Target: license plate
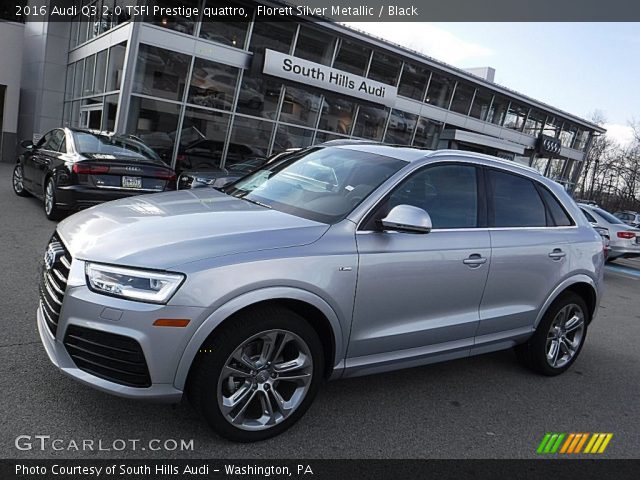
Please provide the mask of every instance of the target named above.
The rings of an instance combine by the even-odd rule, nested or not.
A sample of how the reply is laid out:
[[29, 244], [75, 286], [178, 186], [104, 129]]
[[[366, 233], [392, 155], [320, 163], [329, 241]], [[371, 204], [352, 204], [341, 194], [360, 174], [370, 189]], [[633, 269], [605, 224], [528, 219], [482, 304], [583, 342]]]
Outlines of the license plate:
[[142, 188], [142, 181], [141, 177], [123, 176], [122, 179], [122, 187], [125, 188], [139, 189]]

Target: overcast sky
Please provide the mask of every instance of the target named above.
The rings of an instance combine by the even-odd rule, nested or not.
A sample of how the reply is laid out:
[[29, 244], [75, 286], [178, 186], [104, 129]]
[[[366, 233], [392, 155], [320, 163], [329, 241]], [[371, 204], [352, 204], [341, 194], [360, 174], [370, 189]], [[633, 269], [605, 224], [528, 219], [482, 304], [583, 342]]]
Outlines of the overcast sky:
[[640, 120], [640, 23], [381, 23], [375, 23], [352, 23], [351, 26], [408, 47], [460, 68], [490, 66], [496, 69], [496, 82], [512, 89], [586, 119], [590, 119], [596, 108], [604, 113], [609, 134], [621, 142], [629, 141], [631, 133], [627, 123], [633, 118]]

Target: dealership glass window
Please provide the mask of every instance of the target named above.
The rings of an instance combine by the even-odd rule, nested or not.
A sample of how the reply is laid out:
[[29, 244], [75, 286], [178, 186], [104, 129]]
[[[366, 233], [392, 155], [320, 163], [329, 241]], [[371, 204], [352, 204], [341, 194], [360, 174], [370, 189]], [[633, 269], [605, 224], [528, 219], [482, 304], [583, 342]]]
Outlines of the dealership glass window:
[[79, 23], [80, 23], [78, 14], [72, 19], [71, 23], [70, 34], [70, 48], [74, 48], [78, 43], [78, 39]]
[[488, 113], [486, 121], [498, 125], [502, 125], [509, 105], [509, 101], [508, 98], [496, 95], [494, 95], [493, 103]]
[[582, 129], [578, 129], [576, 135], [576, 139], [574, 143], [573, 148], [577, 150], [582, 151], [585, 149], [589, 136], [589, 131], [587, 130]]
[[[237, 48], [244, 49], [248, 29], [253, 13], [253, 8], [243, 3], [232, 1], [225, 1], [223, 6], [231, 8], [243, 8], [247, 14], [247, 18], [226, 17], [226, 21], [206, 21], [202, 22], [199, 36], [204, 39], [228, 45]], [[204, 8], [214, 8], [222, 6], [220, 0], [205, 0]]]
[[139, 50], [138, 58], [136, 62], [136, 70], [133, 85], [134, 92], [174, 100], [181, 100], [185, 86], [187, 73], [190, 63], [190, 56], [149, 45], [141, 44]]
[[418, 123], [418, 117], [419, 116], [394, 109], [391, 112], [384, 140], [387, 143], [402, 145], [410, 145], [414, 130]]
[[104, 91], [106, 76], [107, 50], [103, 50], [96, 55], [95, 68], [94, 93], [104, 93]]
[[186, 169], [201, 169], [220, 168], [224, 146], [229, 128], [230, 118], [229, 114], [194, 108], [186, 108], [179, 143], [178, 153], [175, 167], [177, 174]]
[[285, 86], [284, 97], [280, 117], [281, 122], [291, 123], [304, 126], [315, 127], [316, 121], [322, 105], [322, 100], [320, 95], [304, 89], [290, 86]]
[[322, 143], [333, 140], [349, 138], [347, 136], [335, 134], [336, 133], [318, 131], [315, 138], [314, 143], [315, 145]]
[[416, 131], [413, 143], [414, 146], [423, 148], [434, 149], [437, 147], [441, 131], [442, 131], [442, 123], [421, 117], [418, 121], [416, 128]]
[[563, 169], [566, 163], [566, 159], [554, 158], [549, 162], [549, 166], [545, 175], [554, 180], [558, 180], [562, 178]]
[[261, 157], [266, 157], [275, 123], [262, 120], [239, 116], [235, 116], [231, 130], [230, 142], [225, 163], [225, 167], [231, 167], [236, 164], [245, 161], [250, 158]]
[[83, 89], [82, 96], [90, 95], [94, 93], [93, 86], [94, 81], [95, 65], [95, 55], [91, 55], [85, 59], [85, 64], [83, 80]]
[[334, 61], [333, 67], [337, 69], [358, 75], [363, 76], [366, 71], [371, 53], [371, 49], [362, 44], [345, 39], [340, 39], [340, 43], [336, 57]]
[[403, 66], [398, 86], [398, 95], [415, 99], [421, 101], [423, 100], [429, 77], [431, 73], [430, 70], [416, 64], [405, 62]]
[[512, 101], [507, 112], [504, 123], [504, 127], [514, 130], [518, 131], [522, 131], [529, 108], [518, 104], [516, 102]]
[[369, 70], [368, 77], [369, 78], [389, 85], [396, 86], [400, 72], [400, 68], [402, 63], [400, 59], [391, 55], [378, 51], [374, 51]]
[[426, 103], [443, 108], [448, 108], [453, 90], [454, 81], [452, 79], [439, 74], [434, 73], [432, 75], [425, 100]]
[[171, 164], [180, 110], [180, 105], [162, 101], [132, 96], [130, 100], [130, 108], [128, 116], [127, 133], [135, 135], [156, 152], [166, 164]]
[[[238, 68], [199, 58], [197, 58], [194, 65], [188, 95], [187, 102], [207, 107], [225, 110], [231, 110], [236, 89], [238, 74]], [[242, 90], [240, 95], [243, 96]]]
[[525, 124], [523, 132], [529, 135], [536, 136], [541, 133], [545, 118], [545, 116], [542, 112], [532, 109], [531, 110]]
[[63, 108], [63, 115], [62, 126], [66, 127], [71, 126], [71, 113], [72, 103], [68, 101], [64, 103]]
[[253, 52], [263, 53], [265, 48], [285, 53], [289, 53], [296, 29], [296, 24], [292, 22], [254, 22], [250, 43], [249, 50]]
[[543, 134], [557, 139], [562, 125], [562, 121], [554, 117], [547, 116], [547, 118], [543, 130]]
[[75, 101], [71, 103], [70, 124], [70, 125], [75, 127], [79, 126], [80, 108], [80, 101]]
[[[180, 11], [178, 10], [175, 14], [167, 15], [156, 15], [150, 14], [147, 20], [151, 23], [182, 33], [193, 35], [198, 18], [197, 16], [189, 18], [185, 16], [179, 15]], [[164, 8], [176, 7], [176, 2], [173, 0], [153, 0], [152, 5]], [[180, 5], [186, 8], [199, 8], [200, 6], [201, 0], [181, 0]]]
[[576, 126], [571, 124], [567, 122], [564, 122], [562, 130], [560, 134], [560, 139], [562, 146], [571, 148], [575, 139], [576, 133], [577, 135], [577, 130]]
[[271, 80], [264, 76], [258, 73], [254, 74], [249, 70], [245, 70], [243, 75], [241, 89], [239, 95], [236, 111], [242, 113], [275, 120], [282, 83], [278, 81]]
[[381, 106], [368, 106], [360, 105], [354, 126], [353, 135], [354, 136], [377, 141], [381, 141], [386, 121], [389, 114], [389, 109]]
[[273, 153], [277, 153], [290, 148], [302, 148], [311, 145], [313, 134], [313, 130], [301, 128], [280, 124], [277, 128], [273, 149]]
[[354, 102], [347, 100], [344, 96], [340, 96], [331, 94], [327, 94], [324, 99], [319, 125], [319, 129], [333, 132], [344, 135], [350, 135], [356, 106]]
[[450, 110], [464, 115], [468, 115], [472, 100], [474, 95], [475, 89], [474, 87], [461, 81], [458, 81], [455, 90], [451, 104]]
[[305, 25], [301, 25], [295, 49], [294, 56], [318, 63], [330, 66], [335, 48], [335, 37]]
[[493, 94], [489, 91], [482, 88], [477, 88], [471, 109], [469, 115], [474, 118], [484, 121], [486, 121], [489, 113], [493, 97]]
[[122, 81], [124, 61], [126, 50], [126, 41], [110, 48], [109, 52], [107, 70], [107, 78], [106, 91], [113, 91], [120, 90]]
[[103, 130], [110, 132], [114, 132], [115, 128], [116, 115], [118, 106], [118, 94], [114, 94], [112, 95], [108, 95], [104, 97], [103, 112]]
[[82, 59], [75, 63], [74, 81], [73, 94], [73, 98], [77, 98], [82, 96], [83, 86], [83, 79], [85, 59]]
[[533, 160], [531, 164], [531, 167], [543, 174], [545, 173], [547, 166], [548, 163], [550, 159], [548, 158], [542, 157], [538, 157], [536, 156]]
[[83, 15], [80, 15], [78, 30], [78, 36], [76, 46], [86, 42], [89, 27], [89, 23], [87, 17]]

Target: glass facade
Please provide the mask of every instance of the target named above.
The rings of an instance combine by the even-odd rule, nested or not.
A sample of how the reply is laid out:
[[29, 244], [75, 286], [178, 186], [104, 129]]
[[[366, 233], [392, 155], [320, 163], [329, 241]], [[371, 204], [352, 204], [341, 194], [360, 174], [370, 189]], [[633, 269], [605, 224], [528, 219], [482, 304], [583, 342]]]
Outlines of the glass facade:
[[[280, 22], [194, 22], [178, 16], [151, 18], [143, 28], [172, 35], [189, 36], [198, 41], [197, 54], [173, 50], [166, 41], [160, 46], [141, 42], [131, 46], [131, 65], [126, 65], [127, 43], [117, 44], [70, 63], [67, 70], [64, 115], [65, 124], [113, 131], [118, 128], [145, 141], [178, 170], [230, 166], [287, 149], [303, 147], [338, 138], [357, 138], [431, 149], [437, 148], [442, 132], [447, 129], [472, 128], [460, 123], [460, 117], [450, 115], [446, 125], [428, 116], [433, 106], [532, 137], [518, 163], [527, 164], [530, 157], [534, 168], [562, 181], [565, 159], [536, 158], [533, 154], [536, 137], [541, 133], [560, 139], [562, 146], [582, 151], [586, 148], [591, 130], [545, 111], [544, 106], [532, 106], [503, 90], [447, 72], [445, 67], [419, 61], [354, 37], [310, 23]], [[262, 74], [262, 65], [265, 49], [274, 50], [396, 87], [398, 96], [423, 106], [410, 112]], [[135, 0], [96, 0], [88, 3], [106, 6], [102, 13], [93, 18], [70, 25], [72, 49], [113, 30], [129, 19], [110, 15], [114, 5], [135, 4]], [[243, 69], [224, 55], [208, 59], [213, 44], [237, 55], [251, 55]], [[215, 6], [215, 0], [184, 0], [183, 5], [189, 7]], [[253, 15], [253, 3], [231, 2], [243, 6]], [[125, 103], [121, 97], [121, 90], [131, 94]], [[158, 4], [172, 7], [172, 2], [161, 0]], [[119, 112], [121, 103], [127, 111]]]

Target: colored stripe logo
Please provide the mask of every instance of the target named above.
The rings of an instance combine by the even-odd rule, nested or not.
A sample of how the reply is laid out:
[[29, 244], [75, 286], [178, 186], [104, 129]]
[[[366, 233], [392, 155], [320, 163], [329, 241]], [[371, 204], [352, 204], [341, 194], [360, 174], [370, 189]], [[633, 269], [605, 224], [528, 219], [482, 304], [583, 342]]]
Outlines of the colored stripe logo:
[[613, 433], [568, 433], [546, 433], [537, 449], [537, 454], [577, 454], [581, 453], [590, 454], [600, 454], [605, 451], [613, 436]]

